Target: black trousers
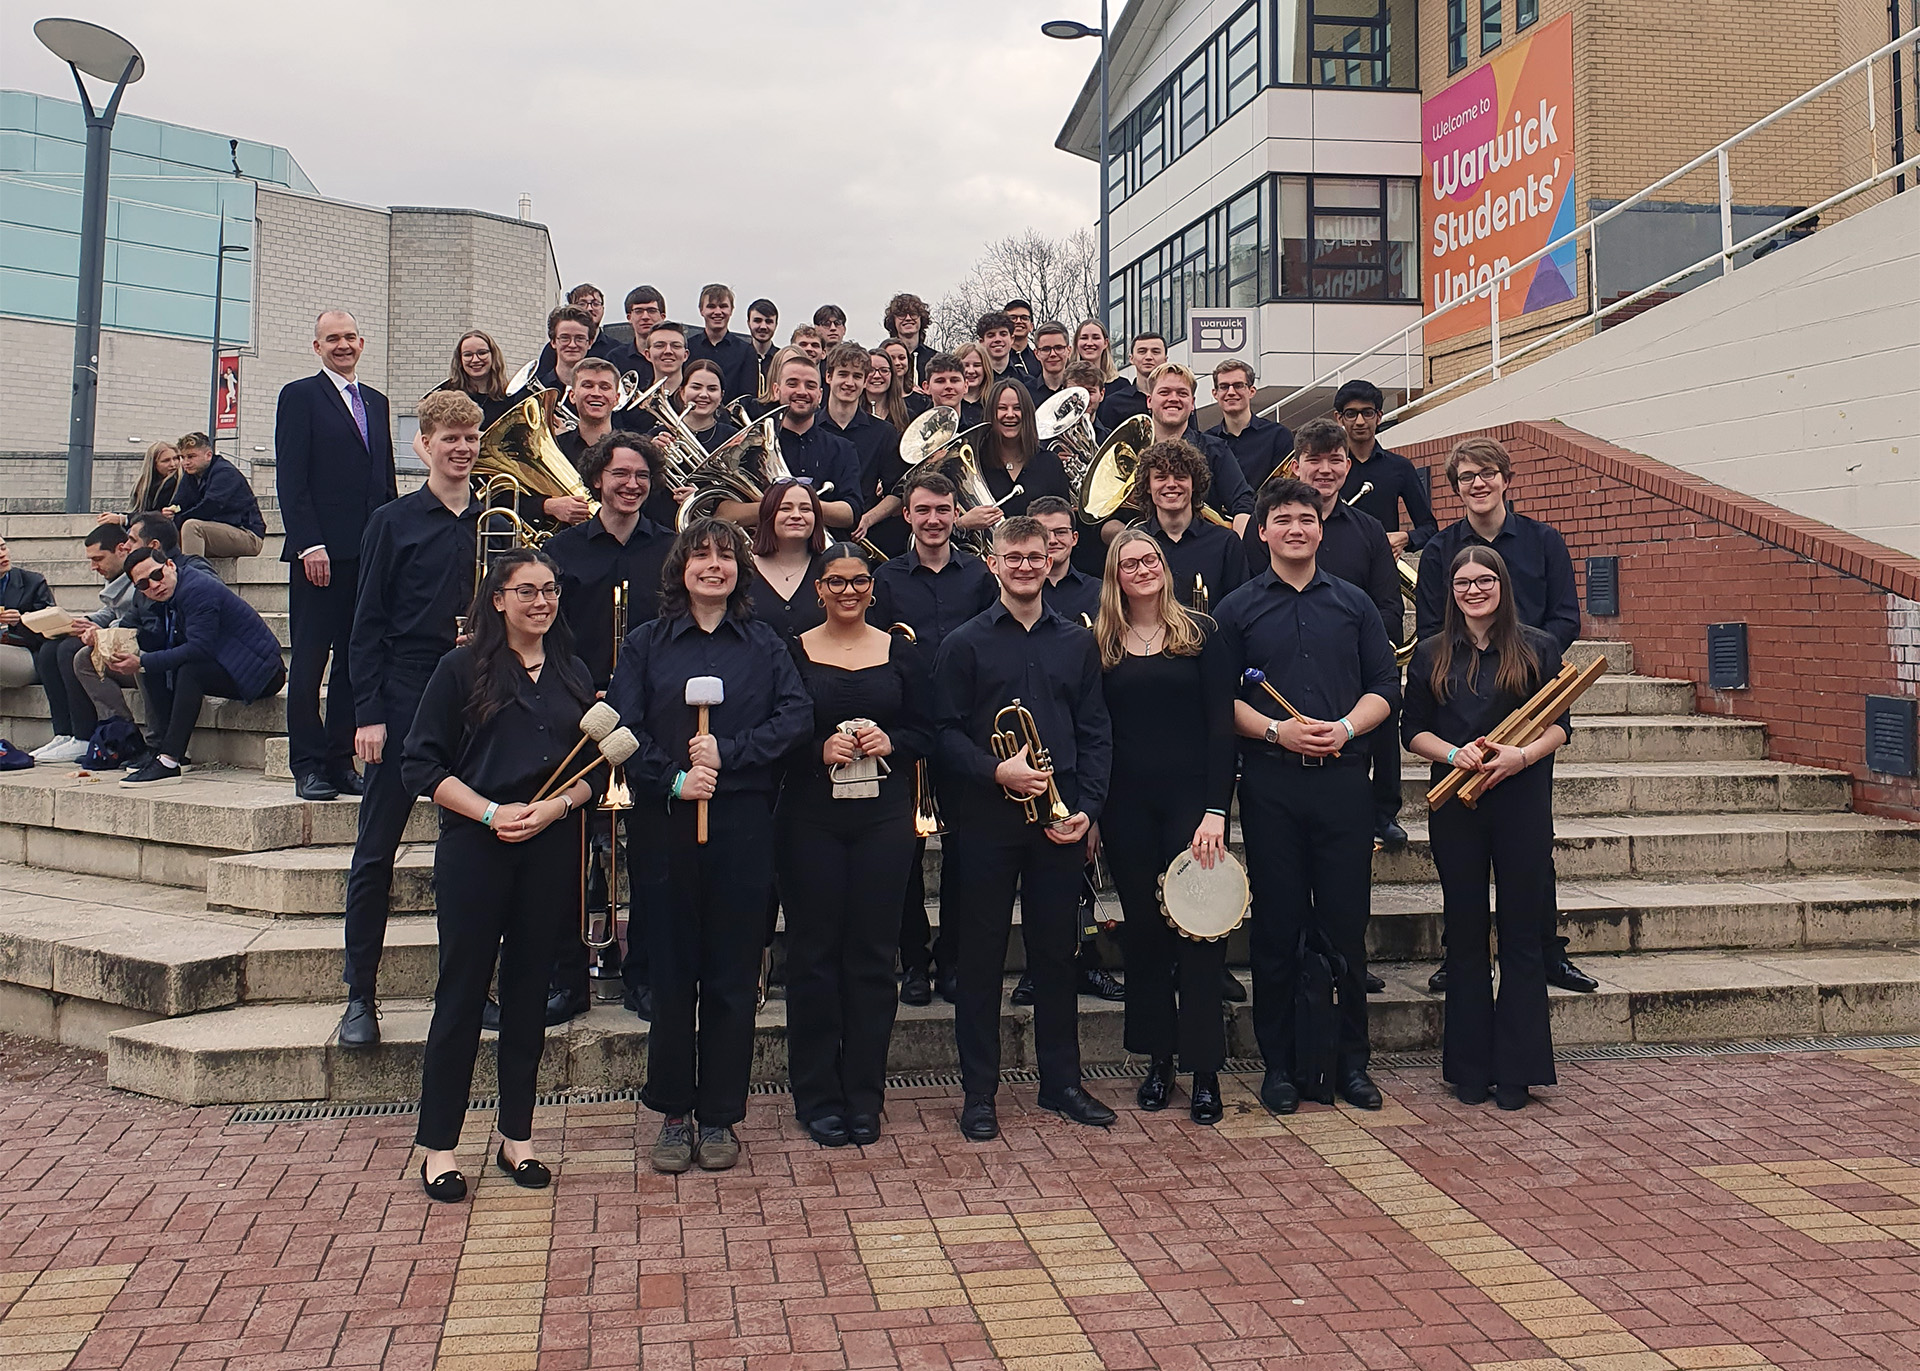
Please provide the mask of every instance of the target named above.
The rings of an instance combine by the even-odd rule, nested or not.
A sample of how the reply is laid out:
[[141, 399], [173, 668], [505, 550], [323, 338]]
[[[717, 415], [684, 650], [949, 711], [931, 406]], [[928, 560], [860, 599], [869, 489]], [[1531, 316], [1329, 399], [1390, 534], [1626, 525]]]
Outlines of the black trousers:
[[[70, 662], [74, 653], [86, 647], [77, 637], [64, 636], [46, 640], [33, 649], [36, 672], [48, 702], [50, 719], [55, 736], [70, 736], [86, 740], [93, 730], [91, 702], [73, 679], [70, 665], [63, 672], [62, 661]], [[76, 705], [85, 710], [89, 720], [84, 732], [77, 732]]]
[[497, 963], [501, 1026], [497, 1045], [498, 1125], [503, 1136], [518, 1141], [530, 1137], [537, 1075], [543, 1049], [547, 967], [553, 940], [577, 902], [577, 818], [557, 822], [526, 843], [507, 844], [475, 821], [444, 815], [435, 857], [435, 892], [439, 947], [439, 976], [424, 1058], [418, 1144], [432, 1150], [452, 1150], [459, 1141], [479, 1046], [481, 1013]]
[[[330, 584], [322, 588], [311, 584], [299, 559], [289, 563], [289, 622], [291, 645], [287, 707], [290, 768], [296, 778], [307, 774], [340, 775], [352, 766], [355, 705], [349, 649], [358, 578], [358, 560], [332, 559]], [[320, 687], [330, 657], [325, 722], [321, 720]]]
[[1365, 1068], [1370, 1056], [1364, 983], [1366, 971], [1365, 934], [1369, 911], [1374, 810], [1365, 754], [1306, 768], [1269, 757], [1249, 758], [1238, 793], [1252, 895], [1250, 942], [1255, 1032], [1268, 1070], [1293, 1071], [1296, 954], [1303, 931], [1316, 928], [1346, 960], [1347, 970], [1338, 987], [1340, 1026], [1335, 1058], [1340, 1069]]
[[367, 767], [364, 793], [360, 802], [356, 842], [347, 880], [344, 910], [345, 967], [343, 977], [351, 996], [373, 1000], [390, 909], [391, 886], [396, 854], [415, 800], [400, 777], [403, 746], [433, 667], [431, 663], [422, 667], [396, 664], [382, 690], [382, 706], [388, 729], [381, 762]]
[[1181, 936], [1167, 921], [1159, 904], [1158, 881], [1168, 866], [1189, 844], [1206, 808], [1200, 785], [1174, 787], [1137, 783], [1117, 775], [1101, 821], [1102, 843], [1125, 916], [1121, 929], [1127, 964], [1124, 1043], [1127, 1050], [1157, 1059], [1178, 1054], [1180, 1065], [1188, 1071], [1217, 1071], [1226, 1058], [1222, 991], [1227, 942], [1201, 942]]
[[[1470, 1086], [1553, 1084], [1556, 1079], [1549, 1021], [1549, 1004], [1540, 932], [1544, 919], [1553, 915], [1552, 826], [1552, 769], [1550, 764], [1532, 766], [1488, 791], [1472, 810], [1456, 800], [1431, 813], [1430, 844], [1443, 887], [1448, 970], [1442, 1077], [1452, 1084]], [[1497, 884], [1499, 992], [1495, 998], [1490, 953], [1489, 874]]]
[[751, 793], [719, 796], [710, 802], [710, 842], [702, 847], [695, 840], [695, 804], [675, 801], [667, 812], [651, 799], [636, 804], [634, 827], [652, 859], [666, 866], [666, 904], [655, 909], [648, 925], [653, 1010], [647, 1079], [641, 1097], [646, 1107], [671, 1117], [692, 1113], [703, 1127], [731, 1126], [744, 1118], [752, 1060], [758, 978], [766, 907], [773, 880], [774, 829], [769, 795]]
[[1085, 855], [1084, 844], [1059, 845], [1045, 837], [1044, 825], [1021, 823], [1017, 806], [1007, 801], [1011, 815], [950, 820], [942, 866], [942, 921], [952, 918], [957, 949], [958, 996], [955, 1008], [955, 1031], [965, 1093], [968, 1099], [991, 1099], [997, 1091], [1000, 1061], [1002, 983], [1016, 886], [1020, 893], [1027, 966], [1033, 981], [1035, 1040], [1042, 1092], [1056, 1092], [1080, 1083], [1075, 955], [1079, 944], [1079, 892]]
[[834, 1115], [877, 1114], [882, 1107], [888, 1048], [898, 1002], [893, 972], [897, 930], [890, 912], [899, 907], [917, 845], [911, 818], [883, 799], [814, 801], [796, 798], [781, 805], [778, 817], [779, 880], [787, 923], [788, 1057], [796, 1117], [803, 1123]]
[[[926, 908], [924, 870], [925, 839], [916, 839], [915, 857], [909, 872], [903, 901], [899, 935], [901, 972], [931, 975], [934, 965], [949, 971], [958, 968], [951, 920], [944, 918], [936, 936], [929, 922]], [[943, 845], [943, 862], [948, 854]]]
[[[155, 750], [179, 761], [185, 757], [204, 700], [209, 696], [238, 700], [247, 698], [227, 671], [212, 662], [194, 661], [177, 668], [169, 682], [161, 673], [141, 673], [144, 687], [153, 715], [149, 725], [159, 731], [154, 743]], [[283, 671], [258, 699], [278, 692], [285, 680]]]
[[1400, 740], [1399, 711], [1395, 709], [1387, 721], [1370, 731], [1364, 740], [1370, 753], [1375, 817], [1379, 828], [1396, 820], [1403, 803], [1402, 757]]

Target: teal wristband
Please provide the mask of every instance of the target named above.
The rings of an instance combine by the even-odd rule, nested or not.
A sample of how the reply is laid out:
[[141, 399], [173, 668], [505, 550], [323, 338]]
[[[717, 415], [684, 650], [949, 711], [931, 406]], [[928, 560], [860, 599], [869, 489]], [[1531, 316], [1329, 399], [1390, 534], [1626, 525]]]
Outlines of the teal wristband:
[[1349, 742], [1356, 736], [1356, 732], [1349, 718], [1343, 717], [1340, 722], [1346, 730]]
[[671, 798], [676, 799], [681, 798], [682, 790], [684, 783], [687, 778], [687, 772], [681, 770], [675, 776], [670, 789]]
[[493, 821], [499, 807], [497, 802], [489, 802], [479, 821], [486, 827], [492, 829]]
[[1459, 749], [1457, 746], [1450, 748], [1446, 760], [1446, 764], [1450, 766], [1454, 765]]

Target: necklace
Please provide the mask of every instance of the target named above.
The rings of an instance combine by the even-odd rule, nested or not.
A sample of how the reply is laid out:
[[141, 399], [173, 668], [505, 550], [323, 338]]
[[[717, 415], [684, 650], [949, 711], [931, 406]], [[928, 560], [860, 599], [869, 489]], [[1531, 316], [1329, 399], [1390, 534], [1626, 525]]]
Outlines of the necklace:
[[1143, 655], [1153, 652], [1153, 644], [1164, 633], [1164, 624], [1156, 624], [1152, 631], [1143, 634], [1129, 624], [1128, 628], [1129, 636], [1138, 643]]

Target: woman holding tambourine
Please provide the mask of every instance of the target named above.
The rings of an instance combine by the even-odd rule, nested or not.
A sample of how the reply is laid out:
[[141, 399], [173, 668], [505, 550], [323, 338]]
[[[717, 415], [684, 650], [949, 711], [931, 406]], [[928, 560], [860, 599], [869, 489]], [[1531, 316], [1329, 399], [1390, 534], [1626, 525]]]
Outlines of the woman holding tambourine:
[[[1223, 936], [1198, 939], [1176, 930], [1160, 903], [1161, 876], [1184, 852], [1209, 873], [1234, 860], [1225, 848], [1226, 822], [1235, 776], [1232, 668], [1216, 645], [1213, 621], [1178, 604], [1159, 543], [1138, 529], [1123, 532], [1108, 549], [1096, 630], [1114, 741], [1111, 790], [1098, 830], [1125, 913], [1123, 932], [1127, 969], [1125, 1047], [1150, 1057], [1150, 1073], [1137, 1092], [1142, 1109], [1164, 1110], [1172, 1092], [1176, 1062], [1192, 1073], [1191, 1116], [1197, 1124], [1216, 1124], [1223, 1115], [1217, 1074], [1225, 1056], [1222, 992], [1226, 944]], [[1244, 874], [1235, 884], [1241, 899], [1222, 927], [1230, 927], [1245, 910]]]

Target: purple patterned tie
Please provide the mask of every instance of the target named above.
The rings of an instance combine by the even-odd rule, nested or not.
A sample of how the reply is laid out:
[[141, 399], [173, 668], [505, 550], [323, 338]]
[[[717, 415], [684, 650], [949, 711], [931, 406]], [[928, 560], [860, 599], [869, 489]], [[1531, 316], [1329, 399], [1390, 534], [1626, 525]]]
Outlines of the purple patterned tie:
[[364, 446], [370, 450], [370, 443], [367, 413], [356, 382], [349, 382], [345, 388], [349, 397], [351, 410]]

